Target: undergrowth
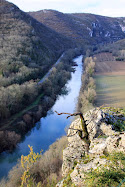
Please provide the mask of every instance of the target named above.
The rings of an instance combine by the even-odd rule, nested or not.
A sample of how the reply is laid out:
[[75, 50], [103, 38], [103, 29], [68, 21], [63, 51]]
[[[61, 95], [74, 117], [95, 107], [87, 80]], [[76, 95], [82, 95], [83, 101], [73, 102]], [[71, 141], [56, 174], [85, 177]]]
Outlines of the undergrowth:
[[104, 168], [104, 166], [102, 169], [98, 168], [95, 170], [93, 170], [85, 175], [87, 175], [85, 182], [85, 186], [88, 187], [117, 187], [119, 186], [124, 187], [125, 185], [125, 154], [121, 153], [114, 153], [116, 152], [102, 156], [100, 157], [102, 158], [106, 158], [106, 159], [111, 161], [111, 162], [108, 166]]
[[[101, 109], [108, 113], [110, 113], [108, 114], [112, 116], [114, 113], [119, 116], [120, 115], [124, 117], [125, 117], [125, 109], [123, 108], [108, 107], [101, 107]], [[125, 131], [125, 121], [120, 119], [118, 119], [114, 124], [109, 118], [109, 123], [112, 124], [116, 132], [117, 131], [121, 132]]]
[[120, 132], [125, 131], [125, 121], [117, 120], [117, 122], [113, 124], [113, 125], [115, 129], [115, 130]]

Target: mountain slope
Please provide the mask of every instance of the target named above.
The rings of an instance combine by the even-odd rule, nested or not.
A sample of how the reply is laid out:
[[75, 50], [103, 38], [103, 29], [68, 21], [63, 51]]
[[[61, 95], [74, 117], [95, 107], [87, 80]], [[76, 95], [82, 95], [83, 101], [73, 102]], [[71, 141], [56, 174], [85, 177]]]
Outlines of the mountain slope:
[[125, 23], [124, 23], [122, 18], [111, 18], [103, 16], [81, 13], [80, 15], [79, 13], [73, 14], [64, 14], [60, 12], [52, 10], [43, 10], [35, 12], [30, 12], [28, 13], [40, 22], [43, 23], [47, 26], [59, 33], [64, 34], [62, 35], [75, 39], [73, 40], [80, 43], [85, 42], [91, 44], [101, 43], [106, 42], [110, 42], [125, 38], [125, 28], [124, 30]]
[[10, 74], [17, 73], [19, 72], [21, 67], [24, 65], [27, 67], [31, 67], [32, 66], [36, 68], [43, 67], [51, 64], [55, 62], [55, 61], [62, 53], [66, 49], [71, 47], [71, 41], [47, 27], [40, 23], [29, 15], [20, 10], [17, 6], [4, 0], [0, 0], [0, 18], [1, 22], [0, 27], [0, 45], [1, 43], [0, 49], [1, 47], [0, 56], [0, 75], [6, 77], [10, 76]]

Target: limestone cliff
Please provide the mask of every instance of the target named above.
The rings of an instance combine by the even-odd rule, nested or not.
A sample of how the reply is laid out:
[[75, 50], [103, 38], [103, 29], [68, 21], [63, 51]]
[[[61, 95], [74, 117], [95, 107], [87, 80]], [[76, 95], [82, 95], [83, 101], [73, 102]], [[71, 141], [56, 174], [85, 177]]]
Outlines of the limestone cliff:
[[[62, 166], [63, 180], [57, 184], [57, 187], [70, 186], [85, 186], [85, 181], [87, 173], [89, 173], [94, 170], [96, 170], [102, 168], [110, 169], [110, 165], [113, 164], [113, 163], [110, 159], [109, 160], [107, 155], [122, 152], [124, 155], [125, 151], [125, 127], [124, 122], [125, 118], [123, 113], [122, 112], [118, 112], [117, 110], [114, 112], [108, 109], [104, 109], [96, 108], [92, 110], [91, 110], [85, 114], [84, 119], [86, 120], [87, 128], [89, 135], [90, 142], [89, 151], [90, 152], [86, 153], [85, 143], [83, 139], [81, 138], [82, 136], [83, 138], [84, 134], [80, 136], [79, 134], [79, 130], [82, 130], [81, 123], [80, 119], [79, 118], [74, 121], [70, 126], [69, 130], [68, 131], [68, 146], [63, 152], [63, 164]], [[119, 167], [123, 168], [124, 172], [124, 176], [125, 174], [125, 165], [120, 164], [120, 160], [115, 160], [121, 165], [116, 169], [119, 169]], [[71, 185], [68, 184], [66, 180], [69, 180]], [[112, 167], [116, 168], [116, 166], [112, 165]]]

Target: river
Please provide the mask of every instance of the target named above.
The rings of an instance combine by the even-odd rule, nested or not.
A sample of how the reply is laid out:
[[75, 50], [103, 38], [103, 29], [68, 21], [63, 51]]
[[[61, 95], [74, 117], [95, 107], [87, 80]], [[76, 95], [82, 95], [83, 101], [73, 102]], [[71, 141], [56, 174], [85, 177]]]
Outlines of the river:
[[15, 165], [16, 165], [17, 161], [21, 156], [22, 155], [26, 155], [30, 152], [29, 151], [28, 145], [32, 145], [35, 152], [40, 152], [40, 150], [46, 151], [52, 143], [56, 141], [57, 139], [66, 134], [65, 130], [66, 126], [70, 125], [72, 119], [66, 119], [66, 115], [63, 115], [59, 116], [53, 111], [64, 112], [72, 113], [76, 110], [75, 109], [77, 102], [77, 100], [79, 93], [81, 85], [82, 65], [82, 55], [74, 59], [78, 66], [75, 67], [76, 71], [73, 73], [71, 78], [66, 85], [66, 86], [68, 90], [68, 94], [66, 95], [59, 95], [54, 105], [51, 109], [52, 110], [48, 111], [47, 115], [45, 118], [41, 118], [39, 122], [37, 122], [35, 126], [31, 131], [27, 133], [21, 143], [19, 143], [17, 147], [14, 151], [13, 153], [5, 153], [5, 152], [0, 155], [0, 179], [7, 176], [10, 169]]

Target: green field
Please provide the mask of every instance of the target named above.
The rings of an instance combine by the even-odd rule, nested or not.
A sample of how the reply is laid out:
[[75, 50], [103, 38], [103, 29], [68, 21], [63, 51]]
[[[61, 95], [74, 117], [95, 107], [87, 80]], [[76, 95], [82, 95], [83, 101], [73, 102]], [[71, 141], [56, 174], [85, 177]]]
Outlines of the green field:
[[95, 75], [96, 85], [96, 89], [97, 97], [95, 102], [96, 104], [96, 106], [100, 106], [104, 104], [107, 104], [108, 106], [119, 107], [125, 107], [125, 75]]

